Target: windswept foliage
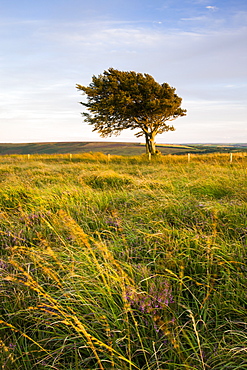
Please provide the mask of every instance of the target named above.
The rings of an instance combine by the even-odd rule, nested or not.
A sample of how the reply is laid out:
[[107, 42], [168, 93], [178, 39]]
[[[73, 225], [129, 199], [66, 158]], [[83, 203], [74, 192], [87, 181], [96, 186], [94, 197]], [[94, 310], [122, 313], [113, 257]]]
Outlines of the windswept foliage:
[[246, 171], [247, 155], [235, 153], [230, 163], [228, 154], [193, 156], [188, 164], [187, 156], [159, 156], [152, 158], [152, 165], [146, 156], [134, 157], [111, 157], [95, 154], [73, 156], [63, 155], [6, 156], [0, 157], [0, 370], [227, 370], [247, 370], [247, 301], [246, 297], [247, 190]]
[[174, 127], [168, 124], [168, 122], [186, 114], [186, 110], [181, 108], [182, 99], [175, 94], [175, 88], [171, 87], [166, 83], [160, 84], [154, 80], [152, 76], [131, 71], [129, 72], [119, 71], [110, 67], [110, 69], [97, 77], [93, 75], [91, 84], [88, 87], [80, 85], [76, 85], [78, 89], [83, 91], [87, 95], [88, 103], [80, 103], [88, 109], [90, 113], [82, 113], [85, 118], [85, 121], [94, 126], [93, 131], [98, 131], [102, 137], [120, 134], [123, 129], [140, 130], [135, 134], [137, 137], [145, 135], [147, 153], [156, 154], [155, 141], [156, 135], [168, 131], [175, 131]]

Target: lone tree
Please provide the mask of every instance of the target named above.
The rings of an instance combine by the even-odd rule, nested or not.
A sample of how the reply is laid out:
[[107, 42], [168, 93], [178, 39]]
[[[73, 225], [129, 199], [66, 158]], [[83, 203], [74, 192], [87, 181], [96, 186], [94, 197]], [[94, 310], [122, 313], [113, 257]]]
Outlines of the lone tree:
[[93, 131], [98, 131], [102, 137], [120, 134], [123, 129], [140, 129], [135, 135], [138, 137], [144, 135], [146, 142], [146, 153], [156, 154], [155, 141], [156, 135], [168, 131], [175, 131], [174, 127], [166, 123], [186, 114], [186, 110], [180, 108], [182, 99], [175, 94], [175, 88], [171, 87], [166, 83], [160, 84], [154, 80], [152, 76], [131, 71], [127, 72], [110, 68], [101, 75], [92, 77], [92, 82], [87, 86], [76, 85], [77, 89], [82, 90], [87, 96], [87, 103], [80, 102], [88, 109], [90, 113], [81, 113], [85, 117], [85, 121], [94, 126]]

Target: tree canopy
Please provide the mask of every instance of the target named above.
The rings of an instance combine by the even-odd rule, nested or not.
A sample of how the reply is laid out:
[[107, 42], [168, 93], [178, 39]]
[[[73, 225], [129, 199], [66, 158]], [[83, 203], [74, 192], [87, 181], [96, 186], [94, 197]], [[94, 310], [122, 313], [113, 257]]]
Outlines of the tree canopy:
[[86, 122], [94, 126], [93, 131], [98, 131], [102, 137], [120, 134], [123, 129], [139, 130], [135, 135], [138, 137], [145, 135], [147, 153], [156, 154], [155, 141], [156, 135], [168, 131], [175, 131], [174, 127], [167, 123], [173, 120], [180, 116], [186, 115], [186, 110], [181, 108], [182, 99], [175, 94], [175, 88], [171, 87], [166, 83], [160, 84], [154, 80], [154, 78], [148, 74], [137, 73], [132, 71], [127, 72], [110, 68], [97, 77], [93, 75], [92, 80], [88, 87], [77, 84], [77, 88], [87, 95], [87, 103], [80, 102], [88, 109], [89, 113], [82, 113]]

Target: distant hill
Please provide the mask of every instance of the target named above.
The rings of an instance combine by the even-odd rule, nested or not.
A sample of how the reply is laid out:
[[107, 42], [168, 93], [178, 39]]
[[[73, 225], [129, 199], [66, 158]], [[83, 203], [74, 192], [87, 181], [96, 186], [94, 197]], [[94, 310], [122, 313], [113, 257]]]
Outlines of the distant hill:
[[[140, 143], [122, 142], [50, 142], [45, 143], [32, 143], [10, 144], [8, 143], [4, 144], [0, 144], [0, 155], [23, 154], [56, 154], [71, 153], [100, 152], [105, 154], [120, 155], [140, 155], [145, 153], [145, 145]], [[240, 152], [247, 151], [247, 144], [157, 144], [157, 149], [163, 154], [177, 154], [196, 153], [200, 154], [218, 152]]]

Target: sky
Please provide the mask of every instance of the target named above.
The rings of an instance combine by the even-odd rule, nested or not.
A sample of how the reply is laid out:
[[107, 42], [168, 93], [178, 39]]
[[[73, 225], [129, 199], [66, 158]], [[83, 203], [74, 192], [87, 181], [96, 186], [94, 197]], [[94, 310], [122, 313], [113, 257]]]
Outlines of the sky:
[[172, 122], [177, 131], [164, 133], [157, 136], [156, 143], [247, 143], [247, 0], [241, 0], [0, 0], [0, 143], [75, 141], [107, 141], [140, 142], [145, 140], [134, 136], [135, 131], [123, 130], [120, 136], [102, 139], [97, 132], [92, 132], [92, 127], [83, 121], [81, 113], [85, 108], [78, 102], [87, 100], [76, 88], [76, 84], [89, 85], [93, 75], [97, 76], [111, 67], [123, 71], [132, 71], [151, 74], [158, 83], [166, 82], [171, 86], [176, 88], [176, 93], [183, 99], [182, 108], [187, 109], [187, 115]]

